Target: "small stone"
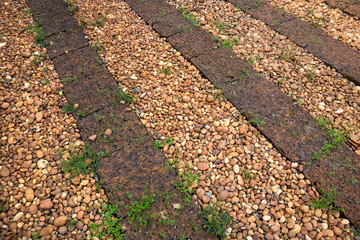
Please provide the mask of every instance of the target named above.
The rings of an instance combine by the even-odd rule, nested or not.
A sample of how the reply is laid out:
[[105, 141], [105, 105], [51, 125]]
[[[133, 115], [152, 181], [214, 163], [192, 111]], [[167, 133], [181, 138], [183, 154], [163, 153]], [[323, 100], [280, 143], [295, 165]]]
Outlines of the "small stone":
[[249, 223], [252, 223], [256, 221], [256, 220], [255, 216], [251, 216], [247, 219]]
[[214, 97], [212, 95], [208, 95], [206, 99], [207, 102], [211, 103], [215, 101]]
[[191, 98], [189, 96], [185, 95], [182, 97], [183, 102], [188, 103], [192, 102], [191, 101]]
[[43, 169], [46, 168], [46, 167], [48, 163], [49, 162], [43, 159], [42, 159], [37, 162], [37, 166], [39, 169]]
[[54, 226], [50, 225], [46, 227], [45, 227], [40, 230], [40, 235], [45, 236], [50, 235], [53, 231], [53, 227]]
[[65, 226], [61, 226], [63, 227], [60, 227], [58, 231], [60, 233], [58, 234], [65, 235], [67, 231], [67, 227]]
[[266, 45], [265, 44], [264, 51], [269, 52], [273, 49], [269, 46], [267, 45]]
[[96, 140], [97, 136], [95, 133], [93, 136], [92, 134], [89, 138], [89, 140], [94, 141]]
[[19, 220], [19, 219], [23, 217], [24, 213], [22, 212], [20, 212], [16, 214], [13, 219], [14, 222]]
[[22, 57], [29, 58], [31, 56], [31, 52], [29, 51], [24, 51], [22, 55], [24, 56]]
[[218, 196], [218, 200], [220, 201], [224, 201], [228, 198], [229, 194], [228, 191], [224, 190], [220, 192]]
[[306, 186], [306, 182], [304, 180], [300, 180], [298, 184], [300, 188], [304, 188]]
[[280, 226], [276, 224], [275, 224], [270, 227], [270, 228], [272, 232], [276, 232], [280, 231]]
[[236, 174], [240, 172], [240, 169], [239, 164], [238, 166], [237, 164], [233, 166], [233, 170], [235, 174], [236, 172]]
[[343, 233], [342, 232], [338, 227], [334, 226], [333, 227], [333, 232], [336, 233], [334, 234], [339, 236]]
[[45, 199], [47, 200], [43, 200], [40, 204], [40, 209], [42, 209], [47, 210], [52, 208], [53, 207], [53, 203], [52, 203], [51, 199]]
[[43, 112], [37, 112], [35, 115], [36, 121], [39, 122], [43, 119]]
[[57, 227], [65, 225], [67, 223], [68, 219], [66, 216], [61, 216], [57, 218], [54, 220], [54, 225]]
[[227, 144], [226, 140], [221, 140], [218, 145], [218, 148], [222, 150], [226, 149], [226, 144]]
[[263, 216], [263, 220], [265, 221], [269, 221], [271, 218], [272, 217], [268, 215], [264, 215], [266, 216]]
[[10, 175], [10, 171], [6, 166], [2, 166], [0, 169], [0, 176], [5, 177], [9, 176]]
[[222, 134], [227, 132], [229, 130], [225, 127], [222, 127], [220, 126], [216, 128], [216, 131]]
[[31, 215], [35, 214], [36, 212], [37, 214], [38, 208], [35, 204], [31, 204], [29, 207], [29, 210], [28, 210]]
[[43, 158], [44, 154], [41, 150], [37, 150], [36, 153], [37, 158], [40, 158], [38, 159]]
[[110, 136], [112, 134], [112, 130], [108, 128], [109, 129], [106, 129], [104, 133], [106, 136]]
[[71, 181], [74, 185], [79, 185], [81, 181], [80, 177], [78, 176], [76, 176], [72, 178]]
[[315, 209], [315, 212], [314, 213], [316, 217], [320, 218], [322, 214], [322, 210], [320, 209]]
[[25, 198], [28, 202], [32, 202], [34, 198], [34, 192], [32, 188], [27, 188], [25, 191]]
[[209, 164], [208, 164], [204, 162], [199, 162], [197, 165], [198, 169], [202, 171], [204, 171], [208, 169], [209, 168]]

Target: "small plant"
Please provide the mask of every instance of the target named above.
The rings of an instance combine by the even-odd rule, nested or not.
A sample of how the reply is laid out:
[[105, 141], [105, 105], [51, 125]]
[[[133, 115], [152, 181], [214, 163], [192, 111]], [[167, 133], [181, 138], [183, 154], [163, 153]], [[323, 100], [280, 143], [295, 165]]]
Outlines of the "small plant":
[[131, 194], [127, 192], [127, 196], [130, 201], [131, 201], [130, 205], [126, 205], [125, 208], [127, 209], [127, 213], [128, 215], [131, 219], [130, 223], [133, 223], [135, 220], [140, 223], [141, 226], [146, 227], [147, 225], [147, 216], [149, 213], [147, 214], [144, 212], [150, 209], [151, 205], [155, 200], [156, 195], [151, 191], [150, 190], [149, 194], [143, 194], [140, 200], [141, 201], [138, 201], [134, 200], [132, 194]]
[[190, 26], [185, 26], [187, 27], [182, 26], [181, 29], [182, 31], [187, 32], [185, 31], [190, 31], [191, 30]]
[[105, 17], [101, 16], [103, 15], [99, 13], [96, 16], [96, 17], [95, 21], [88, 23], [93, 26], [97, 26], [99, 27], [104, 25], [106, 21], [107, 21]]
[[171, 71], [170, 67], [166, 67], [168, 68], [160, 69], [159, 68], [159, 72], [164, 74], [168, 76], [172, 74], [172, 69]]
[[172, 137], [170, 138], [166, 138], [163, 140], [156, 140], [155, 144], [154, 149], [158, 151], [159, 149], [164, 147], [166, 145], [171, 145], [173, 141], [174, 138]]
[[312, 81], [315, 77], [314, 72], [313, 74], [312, 70], [308, 69], [306, 69], [306, 72], [305, 77], [310, 81]]
[[40, 24], [36, 24], [36, 25], [31, 27], [31, 26], [25, 28], [25, 31], [29, 31], [36, 35], [34, 37], [34, 38], [37, 44], [42, 47], [45, 47], [50, 44], [49, 41], [46, 40], [46, 35], [42, 30], [42, 26], [41, 28]]
[[71, 217], [68, 217], [69, 221], [69, 226], [75, 226], [78, 222], [78, 221]]
[[321, 42], [321, 40], [315, 38], [311, 38], [309, 41], [311, 42], [309, 43], [320, 44]]
[[293, 59], [294, 53], [292, 52], [288, 53], [287, 53], [280, 55], [280, 58], [286, 62], [289, 62]]
[[279, 25], [281, 24], [279, 20], [277, 20], [273, 23], [278, 26]]
[[262, 5], [263, 4], [263, 0], [259, 0], [261, 1], [256, 1], [253, 5], [254, 7], [258, 7]]
[[248, 171], [244, 169], [243, 168], [242, 172], [245, 180], [248, 181], [249, 181], [255, 177], [251, 174], [252, 173]]
[[335, 211], [344, 211], [344, 209], [342, 208], [338, 208], [334, 203], [335, 200], [337, 195], [337, 191], [335, 187], [328, 189], [328, 191], [324, 191], [323, 187], [320, 191], [321, 195], [320, 199], [312, 201], [312, 207], [330, 211], [330, 212]]
[[214, 21], [214, 23], [218, 28], [221, 32], [224, 32], [225, 29], [229, 29], [230, 28], [230, 24], [226, 23], [222, 21]]
[[134, 92], [130, 93], [130, 94], [125, 92], [121, 89], [119, 87], [118, 91], [113, 92], [113, 95], [114, 93], [116, 99], [115, 99], [114, 103], [116, 104], [120, 104], [123, 101], [127, 104], [133, 103], [134, 102], [136, 98], [135, 97]]
[[226, 228], [231, 225], [232, 221], [232, 220], [227, 211], [223, 209], [219, 205], [212, 202], [210, 202], [210, 204], [204, 209], [203, 210], [203, 215], [206, 219], [206, 221], [204, 221], [204, 226], [207, 230], [207, 233], [211, 231], [216, 235], [222, 239], [226, 237], [227, 233]]
[[32, 233], [32, 240], [41, 240], [42, 238], [42, 236], [39, 231]]
[[229, 49], [233, 49], [231, 48], [238, 42], [240, 41], [235, 37], [234, 36], [231, 40], [230, 38], [225, 40], [220, 44], [223, 46]]
[[70, 13], [75, 14], [79, 9], [80, 8], [71, 1], [73, 0], [65, 0], [65, 2], [68, 8]]
[[180, 5], [178, 9], [178, 10], [183, 16], [183, 17], [193, 23], [194, 26], [199, 26], [199, 23], [195, 16], [191, 13], [188, 13], [186, 9], [185, 9]]
[[102, 219], [103, 222], [101, 226], [98, 226], [95, 222], [90, 225], [92, 231], [96, 231], [96, 236], [99, 240], [100, 239], [105, 236], [110, 236], [112, 240], [113, 239], [123, 239], [124, 237], [124, 231], [123, 231], [121, 223], [122, 219], [118, 217], [118, 204], [114, 205], [108, 204], [103, 203], [101, 207], [100, 212]]
[[105, 116], [101, 115], [99, 115], [96, 113], [94, 113], [94, 116], [97, 122], [105, 122]]
[[188, 173], [184, 173], [180, 175], [180, 177], [181, 181], [178, 181], [174, 183], [175, 187], [182, 192], [185, 196], [184, 195], [184, 200], [185, 202], [189, 202], [191, 198], [192, 190], [190, 187], [194, 184], [199, 181], [200, 173], [199, 173], [196, 175], [189, 172]]
[[91, 109], [92, 105], [90, 104], [91, 105], [87, 105], [89, 106], [83, 109], [84, 110], [79, 110], [76, 114], [81, 117], [84, 117], [89, 110]]
[[257, 127], [258, 125], [258, 127], [262, 125], [264, 123], [264, 119], [260, 119], [258, 114], [257, 114], [253, 117], [255, 118], [248, 121], [251, 123], [256, 124]]
[[97, 172], [96, 168], [100, 159], [104, 154], [102, 153], [95, 153], [93, 147], [89, 145], [85, 145], [79, 154], [73, 153], [75, 152], [70, 152], [70, 157], [69, 155], [68, 159], [64, 159], [61, 164], [62, 168], [65, 173], [72, 172], [71, 176], [73, 177], [81, 173], [84, 174], [88, 174], [92, 172], [97, 174]]
[[66, 102], [62, 109], [64, 112], [69, 114], [73, 112], [74, 112], [75, 108], [73, 105], [67, 102], [67, 104]]

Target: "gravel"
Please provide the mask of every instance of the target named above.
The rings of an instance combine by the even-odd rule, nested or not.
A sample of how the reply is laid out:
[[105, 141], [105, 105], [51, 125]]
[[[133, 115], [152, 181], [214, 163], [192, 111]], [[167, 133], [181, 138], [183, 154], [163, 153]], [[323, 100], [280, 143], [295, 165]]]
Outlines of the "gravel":
[[[234, 52], [241, 58], [248, 62], [258, 71], [263, 73], [285, 93], [293, 99], [295, 104], [299, 104], [313, 116], [319, 118], [325, 117], [331, 121], [331, 126], [335, 129], [339, 129], [353, 134], [355, 139], [360, 138], [360, 87], [340, 75], [333, 69], [326, 66], [323, 62], [296, 45], [284, 36], [279, 34], [261, 22], [244, 13], [240, 10], [234, 8], [232, 4], [221, 1], [211, 1], [195, 4], [194, 1], [186, 1], [180, 0], [173, 2], [173, 5], [180, 5], [195, 16], [197, 17], [201, 26], [216, 36], [223, 39], [232, 39], [236, 38], [238, 41], [233, 47]], [[351, 144], [358, 155], [360, 154], [360, 144]]]
[[[310, 207], [310, 199], [314, 199], [320, 195], [302, 173], [303, 166], [297, 163], [292, 163], [283, 157], [273, 147], [255, 128], [250, 125], [231, 103], [221, 97], [219, 93], [206, 79], [202, 78], [198, 71], [175, 50], [154, 32], [122, 1], [113, 2], [96, 0], [89, 2], [75, 1], [79, 6], [77, 17], [87, 21], [94, 21], [100, 12], [107, 20], [103, 26], [91, 26], [85, 30], [93, 46], [101, 39], [101, 54], [109, 70], [124, 88], [127, 92], [137, 88], [147, 94], [132, 104], [142, 121], [154, 138], [160, 134], [162, 140], [169, 136], [174, 138], [171, 145], [165, 145], [163, 152], [177, 163], [179, 173], [190, 172], [200, 174], [199, 182], [190, 187], [194, 190], [193, 200], [205, 207], [210, 202], [222, 202], [235, 222], [229, 229], [228, 239], [253, 239], [302, 238], [311, 239], [334, 235], [337, 228], [341, 230], [339, 238], [350, 239], [351, 235], [348, 222], [339, 216], [338, 212], [331, 213]], [[338, 221], [332, 226], [329, 221], [334, 218]], [[164, 69], [171, 69], [171, 74], [164, 74]], [[315, 211], [321, 212], [320, 217], [315, 216]]]

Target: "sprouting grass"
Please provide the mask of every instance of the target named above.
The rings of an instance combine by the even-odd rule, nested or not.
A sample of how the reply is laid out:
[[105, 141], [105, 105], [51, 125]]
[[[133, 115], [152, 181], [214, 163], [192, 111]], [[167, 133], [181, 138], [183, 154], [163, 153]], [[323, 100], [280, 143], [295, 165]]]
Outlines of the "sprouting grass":
[[225, 40], [220, 44], [223, 46], [229, 49], [233, 49], [231, 48], [239, 41], [236, 37], [232, 37], [234, 38], [230, 38]]
[[164, 147], [166, 145], [171, 145], [173, 141], [174, 138], [172, 137], [170, 138], [166, 138], [163, 140], [156, 140], [155, 144], [154, 149], [158, 151], [159, 149]]
[[[111, 239], [115, 239], [119, 240], [124, 238], [124, 231], [123, 231], [121, 223], [122, 219], [118, 217], [118, 204], [114, 205], [103, 203], [101, 206], [100, 213], [102, 217], [103, 224], [100, 226], [93, 222], [90, 226], [92, 231], [97, 233], [96, 234], [95, 236], [99, 239], [101, 239], [106, 236], [110, 237]], [[90, 239], [94, 239], [93, 235]]]
[[342, 208], [338, 208], [335, 204], [334, 202], [337, 196], [337, 189], [334, 187], [331, 188], [327, 190], [329, 191], [324, 191], [324, 189], [320, 190], [321, 195], [320, 199], [312, 201], [312, 207], [330, 211], [330, 212], [335, 211], [344, 211], [344, 209]]
[[34, 26], [29, 26], [25, 28], [25, 31], [30, 32], [31, 32], [35, 35], [34, 37], [35, 41], [39, 46], [44, 47], [45, 47], [50, 44], [49, 41], [46, 40], [46, 35], [43, 31], [42, 28], [39, 23]]
[[63, 160], [61, 164], [63, 171], [66, 173], [70, 172], [72, 177], [73, 177], [81, 173], [83, 174], [96, 173], [94, 174], [98, 173], [96, 168], [99, 162], [100, 158], [106, 155], [108, 155], [108, 153], [104, 152], [99, 153], [95, 153], [93, 147], [89, 145], [85, 145], [82, 149], [80, 153], [76, 154], [75, 152], [71, 152], [68, 154], [70, 154], [68, 158]]
[[178, 10], [183, 16], [183, 17], [193, 23], [194, 26], [199, 26], [199, 23], [195, 16], [191, 13], [188, 13], [186, 9], [185, 9], [180, 5], [178, 9]]
[[[138, 201], [137, 201], [133, 199], [133, 195], [128, 192], [127, 191], [127, 196], [130, 201], [130, 205], [125, 205], [125, 209], [127, 209], [127, 213], [128, 215], [131, 219], [130, 223], [132, 223], [136, 220], [142, 227], [146, 227], [147, 226], [148, 218], [150, 215], [150, 213], [146, 211], [150, 210], [151, 206], [151, 204], [156, 201], [155, 200], [156, 195], [151, 191], [147, 194], [143, 194], [140, 200]], [[146, 191], [146, 186], [145, 189]]]
[[222, 239], [226, 237], [227, 233], [226, 228], [231, 225], [232, 221], [232, 220], [227, 211], [220, 208], [222, 207], [217, 204], [212, 203], [214, 202], [209, 202], [211, 203], [207, 207], [203, 209], [203, 215], [206, 219], [205, 223], [204, 221], [204, 227], [207, 229], [207, 233], [211, 231], [216, 235]]
[[118, 90], [113, 92], [114, 97], [115, 95], [115, 99], [114, 103], [116, 104], [120, 104], [123, 100], [126, 104], [130, 104], [134, 102], [135, 102], [136, 98], [133, 92], [131, 93], [127, 93], [123, 91], [123, 90], [119, 88]]

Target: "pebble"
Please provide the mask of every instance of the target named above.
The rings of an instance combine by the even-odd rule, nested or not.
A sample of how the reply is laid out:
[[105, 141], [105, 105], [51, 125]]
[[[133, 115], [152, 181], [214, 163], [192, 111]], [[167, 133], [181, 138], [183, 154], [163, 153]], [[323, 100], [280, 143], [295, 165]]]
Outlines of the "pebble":
[[24, 213], [22, 212], [20, 212], [16, 214], [13, 219], [14, 222], [20, 220], [24, 215]]
[[5, 166], [1, 166], [0, 171], [0, 176], [3, 177], [8, 177], [10, 174], [10, 170]]
[[43, 200], [40, 204], [40, 209], [47, 210], [52, 208], [53, 207], [53, 203], [52, 203], [51, 199], [47, 199]]
[[54, 226], [58, 227], [61, 226], [65, 225], [67, 223], [68, 219], [69, 218], [65, 216], [61, 216], [57, 218], [54, 220]]
[[26, 188], [25, 193], [25, 197], [28, 202], [32, 202], [34, 199], [34, 192], [32, 188]]

